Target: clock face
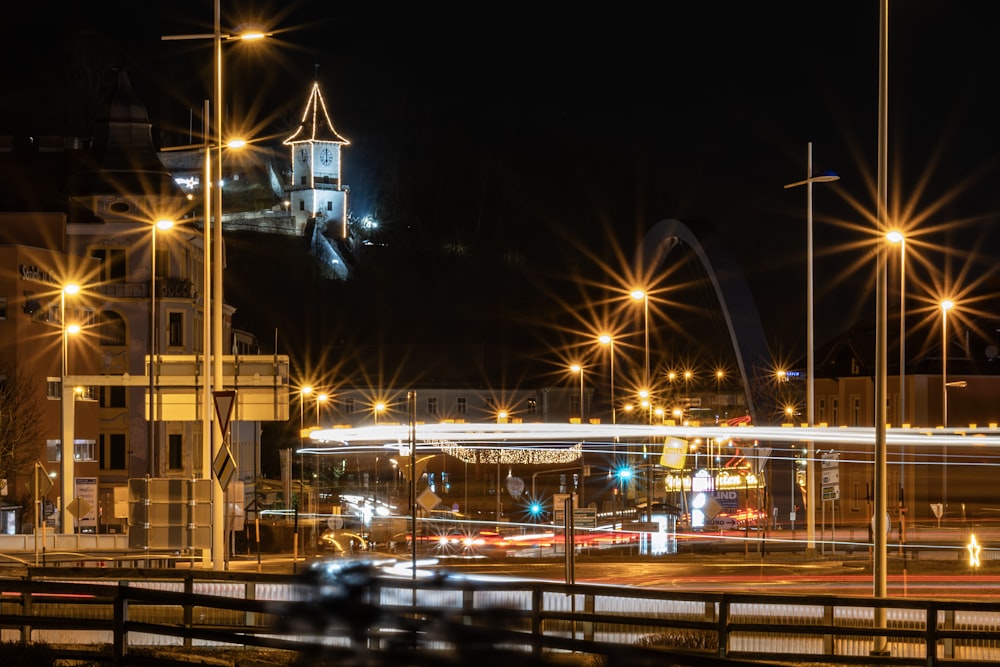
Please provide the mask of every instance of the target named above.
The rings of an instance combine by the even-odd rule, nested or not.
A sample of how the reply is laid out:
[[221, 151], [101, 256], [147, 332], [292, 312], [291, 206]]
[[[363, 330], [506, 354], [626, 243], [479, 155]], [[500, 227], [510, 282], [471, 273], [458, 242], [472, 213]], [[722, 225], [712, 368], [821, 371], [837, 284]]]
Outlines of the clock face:
[[300, 161], [304, 163], [308, 162], [308, 151], [306, 148], [302, 148], [301, 150], [300, 148], [299, 155]]
[[329, 166], [332, 162], [333, 155], [330, 149], [324, 148], [320, 154], [320, 162], [325, 166]]

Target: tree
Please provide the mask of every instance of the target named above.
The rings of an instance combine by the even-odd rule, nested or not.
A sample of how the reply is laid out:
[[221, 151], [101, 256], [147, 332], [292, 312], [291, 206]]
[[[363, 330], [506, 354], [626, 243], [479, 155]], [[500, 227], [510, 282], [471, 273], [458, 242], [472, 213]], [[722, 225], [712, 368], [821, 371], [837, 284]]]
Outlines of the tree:
[[9, 479], [13, 474], [26, 472], [42, 454], [43, 432], [41, 413], [38, 403], [38, 393], [35, 381], [18, 371], [14, 371], [8, 366], [0, 366], [0, 479]]

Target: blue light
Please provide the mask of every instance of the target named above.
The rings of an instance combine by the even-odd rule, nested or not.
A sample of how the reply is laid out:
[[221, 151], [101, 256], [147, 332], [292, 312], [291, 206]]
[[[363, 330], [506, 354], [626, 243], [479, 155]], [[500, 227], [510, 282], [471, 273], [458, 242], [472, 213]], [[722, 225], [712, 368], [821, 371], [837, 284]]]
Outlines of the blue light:
[[539, 516], [543, 512], [543, 508], [540, 502], [534, 501], [529, 506], [529, 511], [532, 516]]

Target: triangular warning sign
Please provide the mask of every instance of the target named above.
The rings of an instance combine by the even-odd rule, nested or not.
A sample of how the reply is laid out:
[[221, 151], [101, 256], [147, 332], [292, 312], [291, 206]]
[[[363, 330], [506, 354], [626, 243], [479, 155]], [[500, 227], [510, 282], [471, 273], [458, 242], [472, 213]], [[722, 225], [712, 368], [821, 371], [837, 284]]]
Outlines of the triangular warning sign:
[[219, 424], [221, 433], [225, 436], [232, 413], [236, 397], [236, 390], [219, 390], [213, 392], [216, 414]]

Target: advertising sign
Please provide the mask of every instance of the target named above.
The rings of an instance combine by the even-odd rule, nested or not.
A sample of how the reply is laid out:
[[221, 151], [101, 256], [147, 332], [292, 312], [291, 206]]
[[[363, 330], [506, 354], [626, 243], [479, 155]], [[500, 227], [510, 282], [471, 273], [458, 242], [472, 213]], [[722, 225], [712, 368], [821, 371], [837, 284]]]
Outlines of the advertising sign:
[[74, 497], [79, 503], [80, 510], [75, 517], [76, 528], [81, 532], [89, 532], [96, 531], [97, 521], [97, 508], [98, 482], [97, 478], [87, 477], [79, 477], [74, 479]]

